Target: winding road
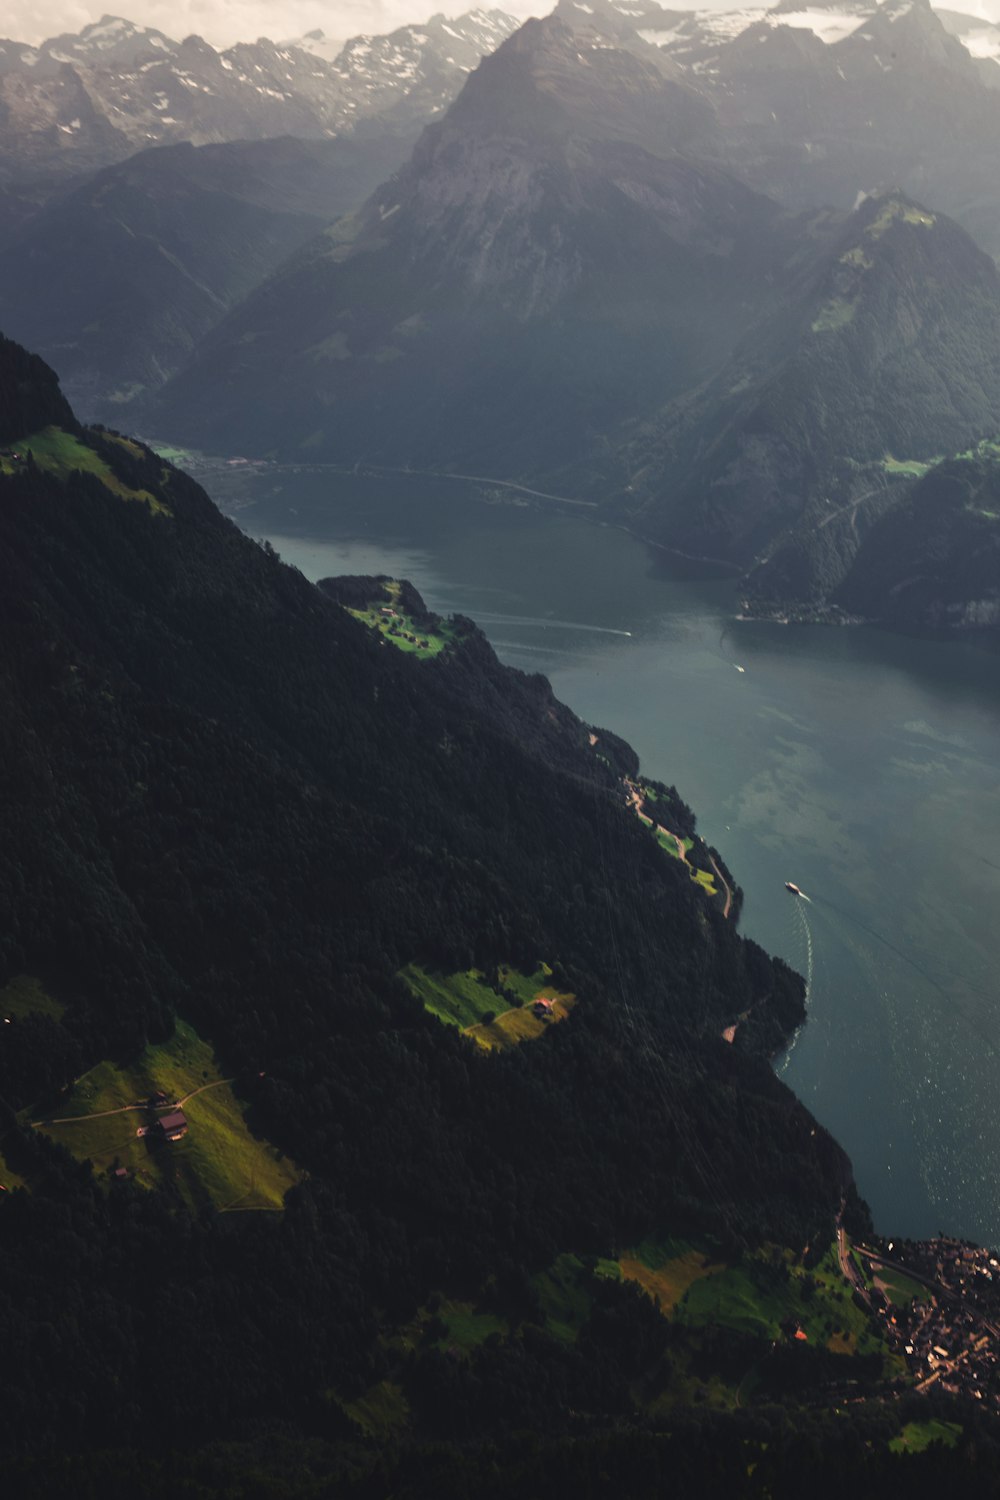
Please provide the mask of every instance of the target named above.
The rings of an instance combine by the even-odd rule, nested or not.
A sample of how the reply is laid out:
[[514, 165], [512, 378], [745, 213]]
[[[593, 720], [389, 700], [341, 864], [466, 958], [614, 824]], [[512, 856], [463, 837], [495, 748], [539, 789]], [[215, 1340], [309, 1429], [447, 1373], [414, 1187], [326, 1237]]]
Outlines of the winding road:
[[[641, 788], [627, 778], [623, 778], [628, 794], [628, 802], [633, 808], [640, 821], [665, 837], [673, 840], [676, 846], [678, 858], [692, 870], [696, 869], [688, 858], [683, 840], [670, 830], [657, 823], [643, 811], [644, 799]], [[709, 853], [708, 858], [725, 896], [723, 912], [723, 917], [729, 919], [732, 906], [732, 892], [714, 857]]]

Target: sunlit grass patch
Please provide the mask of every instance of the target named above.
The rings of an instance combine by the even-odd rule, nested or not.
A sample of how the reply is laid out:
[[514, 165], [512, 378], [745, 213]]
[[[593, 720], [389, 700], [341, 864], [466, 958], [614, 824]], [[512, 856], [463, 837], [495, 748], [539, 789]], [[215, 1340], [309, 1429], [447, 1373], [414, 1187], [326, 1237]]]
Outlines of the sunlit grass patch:
[[567, 1019], [576, 1002], [575, 995], [559, 993], [547, 985], [543, 996], [550, 1001], [550, 1008], [542, 1015], [537, 1015], [533, 1004], [505, 1011], [490, 1023], [483, 1022], [468, 1028], [465, 1033], [479, 1045], [487, 1049], [502, 1049], [539, 1038], [551, 1027]]
[[899, 460], [887, 454], [882, 463], [882, 467], [887, 473], [919, 478], [928, 472], [938, 460], [921, 461], [908, 459]]
[[[78, 1080], [67, 1100], [32, 1123], [82, 1160], [90, 1160], [99, 1176], [121, 1167], [142, 1186], [174, 1185], [191, 1205], [210, 1204], [219, 1209], [279, 1209], [286, 1191], [301, 1178], [295, 1166], [274, 1147], [251, 1133], [230, 1082], [221, 1077], [211, 1049], [188, 1024], [179, 1021], [169, 1041], [148, 1047], [127, 1065], [104, 1061]], [[188, 1133], [179, 1141], [167, 1142], [152, 1129], [158, 1112], [147, 1105], [158, 1093], [166, 1097], [159, 1110], [180, 1104], [188, 1122]]]
[[894, 1306], [908, 1308], [914, 1301], [927, 1303], [931, 1301], [931, 1293], [929, 1289], [901, 1272], [894, 1269], [879, 1267], [874, 1274], [874, 1283]]
[[[504, 1048], [541, 1036], [549, 1027], [566, 1019], [576, 1001], [573, 995], [552, 988], [550, 967], [543, 963], [529, 976], [508, 966], [500, 966], [491, 977], [477, 969], [446, 975], [432, 973], [415, 964], [408, 965], [398, 972], [414, 995], [440, 1020], [459, 1027], [476, 1043], [486, 1049]], [[543, 1015], [535, 1015], [535, 1006], [543, 999], [551, 1002]]]
[[[23, 455], [29, 453], [39, 468], [65, 480], [73, 471], [82, 471], [96, 476], [111, 493], [124, 500], [145, 502], [153, 512], [169, 515], [169, 509], [149, 491], [133, 489], [122, 482], [113, 471], [105, 459], [76, 436], [57, 426], [49, 426], [15, 444], [15, 452]], [[22, 461], [9, 458], [0, 458], [0, 472], [13, 473], [20, 469]]]
[[433, 631], [402, 609], [400, 602], [401, 587], [399, 581], [389, 580], [382, 585], [383, 592], [362, 608], [350, 608], [348, 612], [368, 626], [377, 628], [384, 639], [404, 652], [414, 654], [424, 659], [430, 659], [439, 655], [457, 637], [454, 627], [445, 621], [440, 621]]
[[680, 1320], [693, 1326], [717, 1324], [773, 1341], [782, 1338], [790, 1325], [803, 1331], [807, 1343], [839, 1353], [886, 1353], [886, 1347], [866, 1312], [855, 1304], [849, 1287], [839, 1271], [835, 1246], [831, 1246], [818, 1265], [806, 1270], [787, 1252], [765, 1252], [717, 1270], [693, 1283], [684, 1295], [677, 1311]]

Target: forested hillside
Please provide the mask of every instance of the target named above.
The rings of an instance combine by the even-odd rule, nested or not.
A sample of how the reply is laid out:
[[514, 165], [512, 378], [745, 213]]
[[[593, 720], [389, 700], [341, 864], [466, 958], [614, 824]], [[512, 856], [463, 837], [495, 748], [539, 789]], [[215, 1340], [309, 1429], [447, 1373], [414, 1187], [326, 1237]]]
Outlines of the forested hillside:
[[[801, 981], [738, 934], [626, 805], [621, 778], [636, 774], [635, 756], [608, 732], [591, 731], [555, 702], [546, 682], [502, 668], [471, 622], [453, 621], [449, 646], [431, 661], [405, 654], [222, 519], [194, 483], [130, 439], [70, 428], [56, 386], [41, 363], [3, 344], [4, 388], [21, 392], [18, 446], [0, 476], [4, 801], [0, 852], [0, 996], [14, 1007], [0, 1057], [8, 1181], [27, 1184], [2, 1202], [5, 1450], [115, 1443], [124, 1410], [134, 1440], [148, 1442], [180, 1421], [193, 1439], [239, 1433], [248, 1422], [296, 1422], [328, 1401], [357, 1399], [386, 1368], [375, 1333], [407, 1322], [432, 1294], [491, 1296], [501, 1316], [516, 1316], [527, 1283], [564, 1251], [605, 1256], [653, 1231], [686, 1228], [735, 1247], [826, 1240], [851, 1173], [844, 1158], [758, 1055], [802, 1019]], [[219, 1214], [161, 1186], [92, 1179], [45, 1122], [75, 1110], [72, 1080], [106, 1058], [123, 1068], [167, 1043], [179, 1015], [209, 1041], [257, 1130], [305, 1174], [283, 1214]], [[427, 1011], [399, 971], [483, 975], [498, 1010], [539, 964], [576, 1002], [567, 1021], [514, 1050], [486, 1050]], [[615, 1409], [630, 1398], [581, 1351], [583, 1386], [555, 1402]], [[720, 1037], [742, 1014], [753, 1018], [734, 1047]], [[51, 1316], [54, 1334], [40, 1344], [33, 1330]], [[545, 1340], [530, 1361], [546, 1369]]]
[[[940, 1411], [953, 1475], [990, 1462], [994, 1431], [983, 1413], [892, 1397], [901, 1373], [876, 1324], [845, 1286], [833, 1244], [835, 1222], [866, 1228], [846, 1157], [772, 1073], [767, 1056], [803, 1018], [802, 981], [747, 940], [636, 811], [635, 799], [693, 844], [696, 822], [674, 788], [642, 780], [634, 752], [610, 731], [580, 723], [542, 680], [503, 667], [471, 620], [435, 618], [408, 584], [360, 577], [313, 585], [224, 520], [192, 481], [131, 438], [77, 426], [43, 363], [2, 341], [0, 375], [10, 444], [0, 456], [0, 744], [6, 796], [0, 804], [0, 1338], [0, 1471], [12, 1496], [101, 1495], [250, 1495], [536, 1493], [540, 1478], [601, 1464], [594, 1493], [656, 1494], [680, 1473], [702, 1494], [785, 1494], [824, 1457], [841, 1480], [897, 1473], [889, 1441]], [[849, 1390], [857, 1408], [845, 1430], [828, 1410]], [[920, 1483], [939, 1474], [935, 1450], [908, 1471]]]

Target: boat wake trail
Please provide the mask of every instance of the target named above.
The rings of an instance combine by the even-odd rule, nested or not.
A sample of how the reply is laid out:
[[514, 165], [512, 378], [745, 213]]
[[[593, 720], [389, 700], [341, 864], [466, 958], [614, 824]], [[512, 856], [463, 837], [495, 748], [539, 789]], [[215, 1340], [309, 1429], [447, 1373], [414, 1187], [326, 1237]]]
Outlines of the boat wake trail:
[[[805, 987], [804, 1004], [808, 1007], [812, 989], [814, 969], [814, 951], [812, 931], [806, 915], [800, 903], [796, 901], [795, 909], [805, 942]], [[802, 1028], [796, 1028], [780, 1065], [777, 1070], [780, 1077], [786, 1072]], [[806, 901], [810, 898], [802, 896]]]
[[623, 637], [631, 637], [631, 631], [585, 623], [560, 620], [552, 618], [532, 617], [511, 614], [486, 612], [478, 610], [476, 614], [477, 620], [484, 623], [504, 624], [583, 631]]

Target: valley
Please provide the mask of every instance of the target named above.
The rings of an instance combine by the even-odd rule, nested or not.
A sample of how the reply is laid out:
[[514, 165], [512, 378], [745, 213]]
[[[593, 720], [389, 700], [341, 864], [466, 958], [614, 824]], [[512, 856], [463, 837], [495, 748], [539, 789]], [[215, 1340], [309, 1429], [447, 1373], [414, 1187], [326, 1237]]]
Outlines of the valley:
[[[624, 727], [648, 771], [692, 789], [703, 835], [722, 850], [744, 894], [741, 929], [784, 957], [809, 980], [809, 1020], [778, 1067], [847, 1146], [877, 1223], [898, 1233], [929, 1236], [944, 1223], [979, 1243], [995, 1243], [1000, 1231], [989, 1175], [971, 1165], [995, 1160], [991, 1126], [994, 1060], [1000, 1047], [988, 978], [1000, 956], [988, 914], [997, 877], [989, 847], [1000, 835], [1000, 811], [992, 775], [1000, 730], [995, 654], [971, 643], [901, 636], [861, 627], [834, 631], [735, 619], [739, 593], [727, 574], [715, 578], [622, 532], [549, 511], [487, 504], [424, 479], [357, 478], [270, 466], [248, 474], [222, 465], [199, 470], [203, 483], [251, 535], [268, 535], [280, 554], [315, 579], [347, 572], [412, 578], [432, 609], [476, 617], [503, 658], [526, 672], [546, 672], [559, 692], [589, 723]], [[800, 883], [814, 903], [802, 908], [783, 889], [788, 878]]]
[[[258, 40], [176, 39], [141, 16], [82, 19], [54, 0], [62, 34], [0, 41], [0, 1473], [5, 1499], [177, 1500], [537, 1500], [538, 1495], [729, 1500], [1000, 1493], [1000, 1146], [996, 1134], [1000, 554], [1000, 24], [910, 0], [788, 0], [740, 11], [667, 11], [655, 0], [559, 0], [550, 15], [377, 13], [377, 27], [353, 36], [361, 11], [272, 8]], [[205, 0], [197, 20], [221, 37], [220, 0]]]

